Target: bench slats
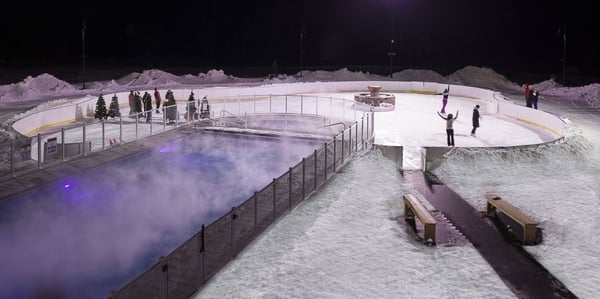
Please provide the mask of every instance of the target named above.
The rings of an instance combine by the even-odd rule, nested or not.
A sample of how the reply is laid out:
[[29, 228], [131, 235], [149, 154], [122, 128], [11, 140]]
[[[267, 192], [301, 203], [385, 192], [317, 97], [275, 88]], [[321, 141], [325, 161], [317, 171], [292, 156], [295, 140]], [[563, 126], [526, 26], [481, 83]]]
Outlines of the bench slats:
[[435, 230], [437, 223], [435, 219], [425, 208], [418, 199], [411, 194], [406, 194], [402, 197], [404, 198], [405, 212], [407, 216], [411, 213], [415, 215], [424, 226], [424, 234], [423, 241], [428, 242], [431, 240], [435, 245]]
[[486, 193], [487, 205], [487, 214], [490, 216], [495, 216], [495, 210], [497, 209], [518, 223], [523, 227], [523, 240], [525, 243], [532, 244], [536, 243], [537, 225], [540, 223], [529, 216], [525, 214], [517, 208], [512, 205], [495, 194], [491, 193]]

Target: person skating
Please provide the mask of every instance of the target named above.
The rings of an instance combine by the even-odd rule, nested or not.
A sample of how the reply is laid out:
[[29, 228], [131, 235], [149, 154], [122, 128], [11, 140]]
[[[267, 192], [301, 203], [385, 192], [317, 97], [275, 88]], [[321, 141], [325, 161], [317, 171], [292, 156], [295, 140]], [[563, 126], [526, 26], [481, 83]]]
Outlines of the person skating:
[[454, 136], [453, 123], [458, 117], [459, 111], [457, 111], [455, 116], [454, 117], [451, 113], [446, 116], [448, 117], [444, 117], [440, 112], [436, 112], [440, 117], [446, 121], [446, 125], [447, 141], [448, 146], [454, 146]]
[[447, 113], [445, 111], [445, 109], [448, 101], [449, 93], [449, 87], [445, 89], [444, 90], [442, 94], [443, 95], [442, 102], [442, 107], [440, 111], [443, 114]]
[[479, 111], [480, 106], [478, 105], [476, 105], [473, 110], [472, 120], [472, 124], [473, 128], [471, 132], [471, 136], [476, 137], [476, 130], [480, 125], [480, 123], [479, 122], [481, 117]]
[[526, 107], [532, 107], [532, 103], [531, 94], [532, 89], [531, 85], [527, 84], [524, 84], [523, 86], [524, 90], [524, 94], [526, 102]]

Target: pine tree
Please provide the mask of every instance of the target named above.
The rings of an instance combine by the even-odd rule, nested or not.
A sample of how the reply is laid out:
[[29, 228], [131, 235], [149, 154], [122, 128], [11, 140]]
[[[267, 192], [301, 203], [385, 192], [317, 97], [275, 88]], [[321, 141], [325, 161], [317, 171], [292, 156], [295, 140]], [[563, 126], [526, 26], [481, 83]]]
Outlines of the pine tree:
[[118, 98], [115, 93], [115, 95], [112, 98], [111, 102], [109, 106], [108, 116], [112, 118], [121, 116], [118, 100]]
[[104, 100], [102, 95], [100, 95], [97, 101], [96, 106], [94, 117], [96, 119], [102, 120], [107, 118], [107, 111], [106, 104]]

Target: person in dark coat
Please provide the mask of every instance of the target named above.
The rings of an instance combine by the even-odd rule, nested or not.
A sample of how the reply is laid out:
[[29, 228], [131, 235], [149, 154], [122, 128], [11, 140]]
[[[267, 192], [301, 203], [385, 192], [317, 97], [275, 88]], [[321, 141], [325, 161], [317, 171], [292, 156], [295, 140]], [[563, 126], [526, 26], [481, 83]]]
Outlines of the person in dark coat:
[[480, 106], [478, 105], [476, 105], [473, 110], [472, 120], [472, 124], [473, 128], [471, 132], [471, 136], [475, 137], [476, 135], [476, 129], [480, 126], [480, 122], [479, 122], [481, 117], [479, 111]]
[[137, 91], [136, 91], [134, 96], [135, 100], [135, 112], [137, 113], [137, 117], [142, 117], [142, 111], [143, 107], [142, 102], [142, 97], [141, 97], [139, 92]]
[[159, 92], [156, 87], [154, 90], [154, 94], [156, 105], [156, 113], [160, 113], [159, 108], [160, 108], [161, 100], [162, 100], [161, 97], [160, 92]]
[[149, 123], [151, 121], [152, 115], [152, 100], [151, 95], [147, 92], [145, 92], [142, 99], [144, 109], [144, 113], [146, 118], [146, 122]]
[[454, 136], [453, 123], [458, 117], [459, 110], [458, 112], [457, 110], [455, 118], [451, 113], [446, 116], [445, 118], [440, 112], [437, 112], [440, 117], [446, 121], [446, 125], [447, 141], [448, 146], [454, 146]]
[[135, 96], [133, 91], [130, 91], [130, 93], [128, 97], [129, 103], [129, 115], [134, 115], [135, 113]]
[[533, 108], [537, 110], [538, 108], [538, 103], [539, 93], [537, 89], [533, 89], [531, 92], [531, 101]]
[[177, 120], [177, 110], [176, 101], [174, 97], [173, 92], [169, 89], [166, 93], [165, 97], [166, 99], [164, 107], [165, 107], [166, 119], [169, 124], [175, 123]]
[[525, 98], [527, 105], [528, 103], [527, 107], [532, 107], [528, 105], [531, 103], [530, 102], [530, 97], [532, 86], [526, 83], [524, 85], [523, 83], [524, 93]]

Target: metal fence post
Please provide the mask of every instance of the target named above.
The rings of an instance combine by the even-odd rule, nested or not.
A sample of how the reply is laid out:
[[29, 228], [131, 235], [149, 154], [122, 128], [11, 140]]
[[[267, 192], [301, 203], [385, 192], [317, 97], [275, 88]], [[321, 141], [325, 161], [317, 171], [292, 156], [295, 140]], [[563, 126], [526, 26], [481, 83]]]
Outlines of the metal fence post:
[[290, 167], [288, 173], [289, 177], [288, 182], [289, 186], [289, 209], [291, 212], [292, 206], [292, 167]]
[[358, 121], [355, 120], [355, 151], [358, 151]]
[[305, 164], [306, 159], [303, 156], [302, 161], [302, 200], [306, 199], [305, 198]]
[[[344, 160], [344, 154], [345, 146], [344, 148], [345, 136], [345, 131], [342, 132], [341, 141], [341, 164], [343, 164]], [[334, 165], [334, 171], [335, 169], [335, 163]]]
[[[327, 159], [328, 145], [326, 141], [324, 144], [325, 151], [324, 149], [324, 180], [327, 180]], [[334, 155], [335, 153], [335, 145], [334, 147]], [[334, 137], [334, 141], [335, 143], [335, 139]]]
[[302, 117], [303, 114], [303, 95], [301, 95], [301, 110], [300, 113]]
[[257, 194], [258, 194], [255, 190], [254, 195], [254, 236], [256, 237], [258, 234], [258, 198]]
[[122, 117], [120, 117], [119, 120], [119, 143], [122, 144], [123, 142], [123, 124]]
[[102, 135], [102, 150], [106, 149], [105, 148], [105, 122], [103, 121], [101, 121]]
[[86, 151], [86, 126], [84, 122], [82, 127], [83, 137], [82, 136], [83, 141], [82, 152], [84, 156], [87, 154]]
[[42, 151], [41, 138], [41, 134], [38, 133], [37, 135], [38, 153], [38, 169], [42, 168], [41, 167]]
[[349, 131], [348, 144], [349, 142], [348, 150], [348, 154], [349, 156], [352, 152], [352, 126], [349, 127]]
[[276, 180], [274, 177], [273, 182], [273, 204], [272, 202], [273, 208], [273, 222], [275, 221], [276, 217], [276, 185]]
[[206, 249], [205, 236], [205, 226], [203, 223], [201, 227], [200, 242], [200, 247], [199, 251], [201, 254], [201, 268], [202, 266], [201, 273], [201, 281], [203, 285], [205, 281], [205, 253]]
[[234, 221], [237, 217], [236, 213], [235, 212], [235, 207], [232, 207], [231, 211], [230, 228], [230, 259], [233, 259], [235, 256], [235, 249], [234, 230], [235, 228]]
[[135, 140], [139, 139], [138, 138], [138, 127], [139, 119], [139, 115], [137, 112], [136, 114], [135, 118], [136, 116], [135, 131]]
[[163, 132], [166, 131], [166, 123], [167, 123], [165, 110], [166, 110], [164, 106], [164, 104], [162, 108], [161, 106], [162, 113], [163, 123]]
[[363, 150], [364, 148], [364, 115], [361, 119], [361, 143]]
[[318, 164], [317, 157], [317, 151], [315, 148], [314, 153], [314, 184], [313, 191], [316, 190], [317, 184], [317, 162]]
[[333, 172], [337, 171], [336, 170], [336, 164], [337, 148], [336, 143], [337, 145], [337, 136], [334, 136], [333, 143]]
[[168, 282], [169, 278], [168, 277], [168, 273], [169, 267], [167, 259], [163, 256], [162, 255], [159, 259], [159, 264], [163, 265], [160, 268], [161, 273], [159, 275], [160, 279], [159, 280], [159, 298], [161, 298], [168, 299], [169, 289]]
[[285, 114], [287, 114], [288, 108], [288, 96], [286, 93], [285, 98]]
[[272, 96], [273, 95], [269, 94], [269, 113], [273, 112], [272, 111]]
[[15, 169], [14, 152], [14, 144], [15, 140], [11, 139], [10, 147], [11, 163], [11, 177], [14, 178], [15, 176]]
[[66, 147], [65, 136], [65, 129], [63, 128], [61, 128], [61, 132], [62, 148], [62, 152], [61, 161], [64, 162], [65, 160], [65, 151]]

